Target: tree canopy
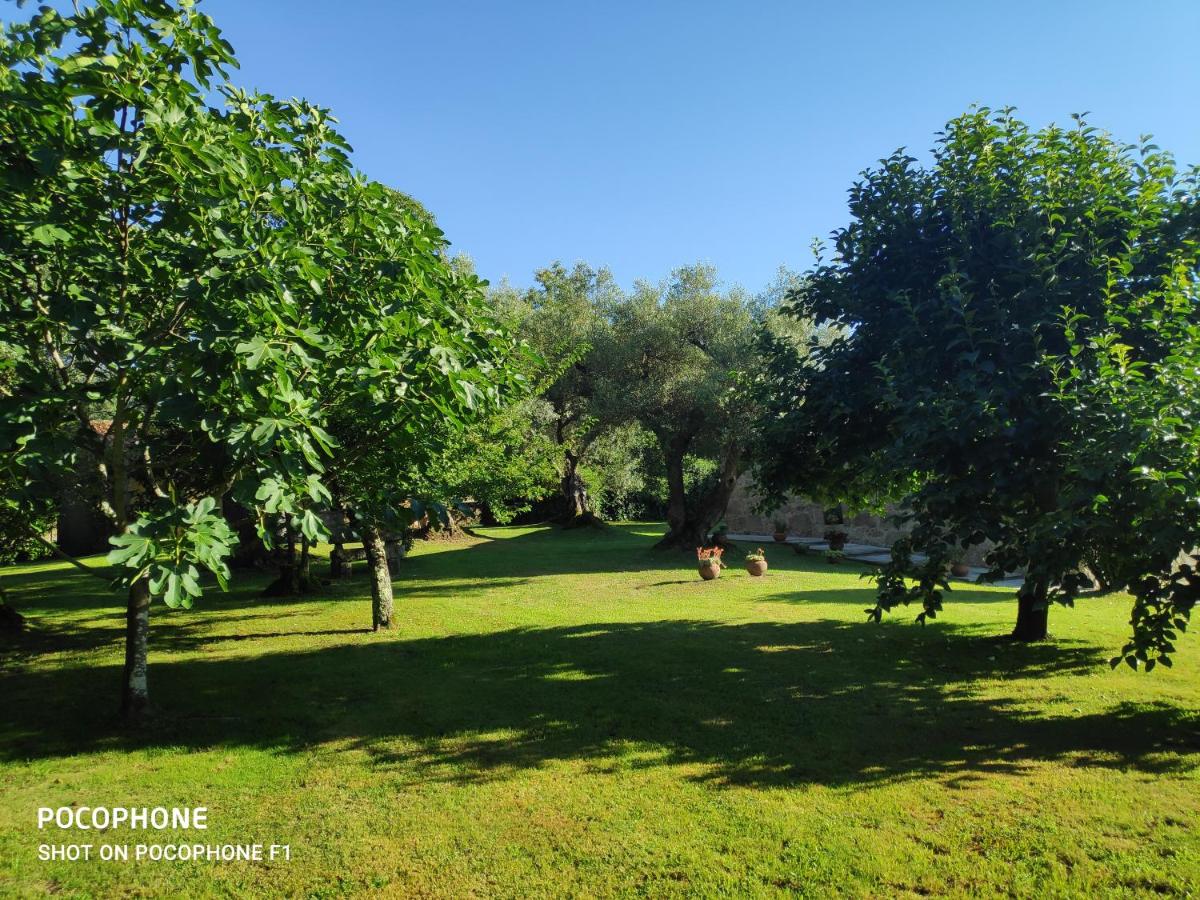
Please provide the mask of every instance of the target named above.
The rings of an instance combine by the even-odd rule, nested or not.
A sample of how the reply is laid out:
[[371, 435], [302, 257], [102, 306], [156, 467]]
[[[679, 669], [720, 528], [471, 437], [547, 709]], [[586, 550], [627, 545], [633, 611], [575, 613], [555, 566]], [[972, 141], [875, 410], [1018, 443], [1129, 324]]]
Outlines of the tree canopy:
[[1134, 639], [1124, 654], [1133, 662], [1169, 657], [1175, 631], [1184, 628], [1199, 587], [1190, 567], [1174, 568], [1181, 553], [1200, 545], [1194, 405], [1200, 306], [1197, 290], [1196, 172], [1181, 173], [1171, 157], [1148, 142], [1125, 146], [1079, 119], [1074, 127], [1031, 130], [1010, 112], [980, 109], [949, 122], [927, 167], [901, 151], [862, 175], [850, 191], [851, 224], [835, 233], [833, 258], [821, 260], [791, 297], [791, 311], [838, 325], [836, 338], [802, 356], [776, 352], [765, 382], [758, 478], [777, 498], [786, 490], [861, 503], [895, 500], [912, 532], [893, 548], [893, 561], [880, 572], [877, 616], [899, 604], [919, 603], [925, 618], [941, 610], [947, 564], [969, 546], [987, 541], [988, 581], [1023, 570], [1016, 637], [1044, 637], [1048, 602], [1072, 603], [1091, 581], [1084, 569], [1103, 547], [1114, 583], [1135, 593]]
[[[715, 269], [705, 265], [679, 268], [663, 284], [639, 283], [634, 292], [612, 310], [614, 349], [607, 367], [605, 397], [622, 412], [617, 416], [637, 421], [655, 436], [665, 469], [668, 489], [667, 518], [669, 529], [662, 546], [697, 547], [725, 510], [742, 465], [750, 416], [742, 378], [754, 369], [756, 324], [746, 295], [738, 287], [726, 292], [719, 291]], [[715, 472], [703, 489], [689, 496], [683, 476], [688, 455], [705, 455], [716, 460]]]
[[[422, 437], [431, 418], [460, 423], [498, 398], [512, 341], [493, 326], [481, 304], [482, 284], [450, 264], [441, 232], [404, 197], [356, 174], [329, 112], [306, 102], [248, 94], [224, 80], [236, 60], [211, 20], [188, 3], [147, 0], [101, 0], [67, 15], [44, 6], [32, 21], [9, 26], [0, 48], [0, 131], [5, 175], [0, 184], [0, 346], [8, 370], [0, 410], [5, 485], [29, 501], [51, 494], [82, 465], [93, 469], [117, 544], [109, 559], [129, 588], [125, 707], [134, 716], [146, 706], [146, 641], [151, 597], [187, 607], [205, 591], [205, 572], [224, 585], [233, 534], [219, 510], [227, 494], [259, 513], [259, 535], [270, 541], [269, 517], [283, 515], [311, 541], [324, 532], [317, 508], [330, 502], [330, 461], [355, 456], [361, 443], [388, 441], [401, 453]], [[188, 443], [203, 466], [169, 465]]]

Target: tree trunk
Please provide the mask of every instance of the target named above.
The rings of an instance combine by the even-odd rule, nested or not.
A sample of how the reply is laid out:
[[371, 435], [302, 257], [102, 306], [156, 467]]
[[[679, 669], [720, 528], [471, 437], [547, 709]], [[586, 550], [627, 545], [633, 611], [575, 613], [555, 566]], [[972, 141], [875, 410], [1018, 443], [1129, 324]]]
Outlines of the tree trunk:
[[668, 491], [668, 504], [666, 513], [668, 533], [659, 546], [678, 546], [677, 539], [681, 539], [687, 523], [687, 515], [686, 492], [683, 469], [685, 448], [676, 446], [664, 446]]
[[226, 495], [222, 499], [222, 511], [227, 521], [236, 533], [238, 540], [234, 547], [233, 553], [228, 562], [232, 569], [259, 568], [268, 568], [271, 563], [271, 554], [258, 535], [256, 519], [252, 512]]
[[335, 580], [339, 580], [350, 577], [352, 573], [352, 564], [342, 542], [336, 542], [330, 554], [330, 570], [331, 578]]
[[303, 536], [301, 544], [301, 550], [299, 562], [297, 570], [297, 587], [300, 592], [307, 592], [312, 589], [311, 574], [311, 545], [307, 538]]
[[1047, 586], [1043, 581], [1033, 584], [1024, 586], [1018, 596], [1018, 615], [1016, 624], [1012, 634], [1013, 639], [1020, 641], [1034, 641], [1045, 640], [1048, 636], [1048, 613]]
[[286, 525], [284, 540], [282, 546], [276, 555], [279, 567], [279, 576], [260, 592], [262, 597], [298, 597], [303, 591], [301, 564], [296, 551], [295, 532], [290, 522]]
[[400, 574], [401, 562], [407, 554], [404, 544], [403, 539], [397, 540], [389, 540], [385, 541], [386, 556], [389, 574], [394, 577]]
[[715, 525], [724, 515], [740, 473], [741, 449], [739, 443], [731, 442], [723, 450], [716, 484], [689, 509], [686, 499], [683, 477], [683, 454], [678, 447], [670, 448], [667, 459], [668, 486], [670, 491], [667, 515], [669, 532], [655, 547], [689, 550], [703, 545]]
[[126, 722], [135, 725], [144, 720], [150, 711], [148, 692], [147, 668], [149, 615], [151, 599], [148, 578], [142, 577], [130, 586], [127, 599], [125, 660], [123, 678], [121, 715]]
[[564, 504], [564, 509], [561, 521], [564, 527], [570, 528], [598, 524], [598, 520], [591, 508], [590, 499], [584, 482], [578, 471], [580, 457], [570, 450], [566, 450], [564, 455], [565, 463], [565, 471], [560, 483]]
[[373, 630], [391, 628], [393, 623], [394, 605], [391, 578], [388, 565], [386, 546], [381, 534], [376, 526], [363, 523], [359, 527], [366, 553], [371, 580], [372, 598]]

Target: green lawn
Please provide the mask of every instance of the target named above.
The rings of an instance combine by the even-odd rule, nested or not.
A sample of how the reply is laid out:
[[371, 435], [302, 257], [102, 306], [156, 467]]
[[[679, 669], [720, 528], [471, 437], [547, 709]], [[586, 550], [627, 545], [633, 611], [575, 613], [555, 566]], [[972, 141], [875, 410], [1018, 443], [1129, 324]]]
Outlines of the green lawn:
[[[1200, 893], [1200, 646], [1185, 638], [1174, 669], [1141, 676], [1105, 663], [1125, 637], [1128, 600], [1102, 597], [1051, 612], [1055, 642], [1021, 647], [1004, 642], [1016, 606], [1003, 590], [956, 590], [941, 620], [921, 628], [906, 610], [877, 626], [864, 622], [872, 594], [859, 569], [768, 547], [771, 572], [759, 580], [734, 567], [716, 582], [700, 582], [690, 558], [651, 551], [657, 525], [562, 533], [538, 529], [487, 529], [479, 541], [418, 546], [397, 583], [398, 630], [373, 635], [364, 579], [298, 602], [259, 600], [260, 579], [190, 612], [154, 608], [150, 689], [161, 714], [147, 735], [123, 736], [111, 723], [121, 660], [122, 614], [100, 582], [56, 564], [3, 570], [0, 580], [33, 629], [0, 663], [0, 895], [343, 895], [372, 892], [412, 896], [911, 894], [1120, 895]], [[209, 806], [208, 842], [286, 842], [294, 855], [289, 863], [41, 863], [35, 809], [70, 804]], [[163, 840], [158, 834], [74, 835], [74, 841]]]

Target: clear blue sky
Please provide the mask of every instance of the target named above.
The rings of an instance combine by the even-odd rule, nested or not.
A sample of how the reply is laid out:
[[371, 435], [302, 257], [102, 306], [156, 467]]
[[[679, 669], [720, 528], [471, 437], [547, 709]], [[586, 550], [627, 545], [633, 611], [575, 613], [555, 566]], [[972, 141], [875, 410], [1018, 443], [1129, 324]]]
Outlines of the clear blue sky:
[[383, 0], [204, 0], [243, 62], [236, 81], [278, 94], [301, 95], [334, 109], [365, 173], [414, 195], [432, 210], [456, 248], [471, 254], [483, 276], [527, 284], [533, 270], [555, 259], [610, 265], [621, 282], [662, 277], [675, 265], [701, 260], [714, 263], [724, 278], [757, 291], [780, 265], [807, 267], [810, 241], [846, 221], [845, 191], [858, 171], [899, 146], [925, 152], [941, 124], [972, 104], [1013, 105], [1032, 124], [1069, 123], [1070, 112], [1091, 110], [1093, 123], [1130, 142], [1148, 131], [1185, 163], [1200, 162], [1200, 0], [1013, 0], [781, 2], [573, 2], [390, 2]]

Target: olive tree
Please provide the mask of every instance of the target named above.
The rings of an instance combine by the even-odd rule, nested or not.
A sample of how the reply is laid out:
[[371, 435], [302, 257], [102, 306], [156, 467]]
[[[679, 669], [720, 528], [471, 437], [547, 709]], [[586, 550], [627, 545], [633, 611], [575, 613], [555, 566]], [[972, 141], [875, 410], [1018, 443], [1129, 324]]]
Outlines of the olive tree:
[[598, 386], [611, 346], [612, 336], [607, 311], [622, 293], [607, 269], [595, 270], [580, 262], [570, 269], [557, 262], [535, 273], [536, 285], [523, 293], [504, 287], [493, 292], [493, 304], [512, 329], [526, 338], [537, 355], [537, 362], [528, 375], [549, 408], [549, 436], [558, 450], [558, 479], [562, 500], [561, 522], [568, 527], [591, 524], [596, 520], [581, 471], [598, 439], [615, 424]]
[[859, 503], [899, 501], [901, 519], [911, 528], [880, 572], [875, 618], [899, 604], [919, 603], [923, 620], [941, 611], [947, 564], [969, 546], [987, 541], [985, 582], [1022, 570], [1014, 637], [1028, 641], [1046, 637], [1049, 604], [1070, 604], [1090, 582], [1083, 565], [1099, 546], [1110, 552], [1116, 587], [1129, 587], [1137, 596], [1131, 657], [1170, 653], [1169, 627], [1183, 628], [1196, 590], [1193, 576], [1172, 568], [1180, 554], [1200, 544], [1200, 507], [1195, 500], [1194, 376], [1198, 320], [1196, 177], [1180, 173], [1170, 156], [1148, 143], [1126, 147], [1079, 119], [1074, 127], [1031, 130], [1011, 113], [980, 109], [949, 122], [927, 166], [900, 152], [863, 174], [850, 191], [851, 224], [835, 233], [833, 257], [822, 258], [791, 297], [792, 311], [836, 324], [835, 338], [804, 353], [774, 353], [763, 385], [758, 478], [776, 496], [792, 491]]
[[[666, 472], [668, 533], [659, 546], [689, 549], [698, 546], [725, 511], [743, 464], [751, 408], [741, 385], [756, 365], [756, 323], [747, 297], [738, 289], [719, 291], [714, 268], [701, 265], [678, 269], [661, 285], [641, 281], [630, 295], [612, 307], [612, 349], [605, 361], [602, 397], [617, 410], [610, 418], [636, 420], [655, 437]], [[714, 473], [699, 490], [688, 493], [684, 467], [688, 456], [704, 456], [715, 461]]]

